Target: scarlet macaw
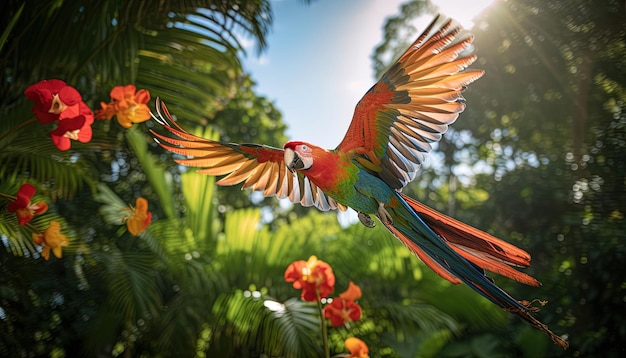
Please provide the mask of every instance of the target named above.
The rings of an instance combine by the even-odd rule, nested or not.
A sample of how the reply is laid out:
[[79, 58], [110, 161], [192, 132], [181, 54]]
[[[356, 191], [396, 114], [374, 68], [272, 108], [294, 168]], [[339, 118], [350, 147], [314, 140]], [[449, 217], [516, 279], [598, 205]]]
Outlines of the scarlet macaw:
[[188, 133], [173, 121], [165, 106], [158, 103], [156, 120], [174, 136], [162, 135], [152, 131], [160, 145], [167, 150], [188, 157], [175, 162], [186, 166], [203, 167], [197, 172], [208, 175], [225, 176], [216, 183], [223, 185], [233, 185], [243, 182], [243, 187], [263, 192], [264, 196], [274, 196], [323, 210], [352, 208], [357, 211], [362, 224], [370, 227], [375, 224], [370, 215], [375, 215], [386, 228], [427, 265], [443, 278], [455, 284], [464, 283], [500, 307], [516, 314], [547, 334], [556, 343], [565, 349], [568, 343], [531, 315], [533, 309], [529, 303], [517, 301], [497, 286], [482, 270], [487, 270], [532, 286], [541, 285], [537, 280], [511, 267], [529, 267], [530, 255], [515, 246], [438, 212], [402, 194], [401, 189], [414, 179], [433, 143], [437, 142], [465, 108], [461, 93], [464, 87], [482, 76], [483, 70], [464, 70], [476, 60], [476, 56], [462, 53], [474, 39], [471, 35], [460, 36], [460, 27], [449, 20], [440, 21], [438, 16], [400, 58], [382, 76], [357, 104], [352, 121], [342, 142], [332, 151], [301, 141], [289, 141], [280, 149], [264, 145], [227, 143], [204, 139]]

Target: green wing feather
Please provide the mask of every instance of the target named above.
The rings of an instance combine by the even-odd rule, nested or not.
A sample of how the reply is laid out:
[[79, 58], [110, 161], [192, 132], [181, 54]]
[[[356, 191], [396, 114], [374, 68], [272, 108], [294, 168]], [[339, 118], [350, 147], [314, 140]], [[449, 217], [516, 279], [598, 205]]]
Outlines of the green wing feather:
[[368, 91], [357, 105], [352, 121], [343, 140], [335, 150], [353, 154], [359, 162], [369, 169], [378, 172], [379, 177], [395, 189], [400, 189], [413, 180], [427, 153], [431, 151], [433, 143], [438, 142], [465, 107], [461, 93], [465, 86], [482, 76], [483, 70], [464, 71], [477, 57], [465, 53], [473, 40], [472, 35], [461, 35], [459, 26], [448, 20], [436, 18], [411, 46], [385, 73], [378, 82]]

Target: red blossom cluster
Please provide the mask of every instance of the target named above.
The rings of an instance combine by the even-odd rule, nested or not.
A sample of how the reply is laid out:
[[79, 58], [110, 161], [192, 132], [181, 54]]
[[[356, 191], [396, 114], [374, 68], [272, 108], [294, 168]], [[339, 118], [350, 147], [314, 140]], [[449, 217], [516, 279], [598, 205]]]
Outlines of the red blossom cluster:
[[332, 293], [334, 289], [335, 279], [332, 269], [325, 261], [318, 260], [316, 256], [311, 256], [308, 261], [301, 260], [293, 262], [286, 270], [284, 277], [287, 282], [293, 282], [293, 287], [302, 290], [301, 297], [304, 301], [314, 302], [321, 298], [325, 298]]
[[44, 124], [57, 123], [56, 128], [49, 133], [57, 149], [64, 151], [70, 149], [71, 145], [71, 140], [77, 140], [84, 143], [89, 142], [92, 137], [92, 131], [91, 126], [94, 120], [94, 115], [90, 108], [84, 103], [80, 94], [75, 88], [67, 85], [64, 81], [56, 79], [43, 80], [28, 87], [25, 91], [25, 96], [34, 103], [32, 110], [38, 120]]
[[330, 319], [331, 325], [335, 327], [344, 325], [350, 322], [357, 321], [361, 318], [361, 308], [359, 304], [354, 302], [361, 297], [361, 288], [352, 282], [350, 282], [347, 290], [339, 295], [337, 298], [333, 299], [331, 303], [324, 307], [324, 316]]
[[61, 225], [55, 221], [50, 221], [47, 229], [41, 230], [29, 224], [36, 214], [42, 214], [46, 212], [48, 208], [48, 204], [42, 201], [34, 202], [31, 201], [36, 192], [36, 188], [31, 184], [22, 184], [15, 196], [0, 193], [0, 197], [7, 199], [11, 202], [7, 206], [7, 212], [15, 212], [19, 225], [28, 227], [33, 231], [32, 238], [33, 242], [37, 245], [42, 245], [41, 255], [48, 261], [51, 250], [57, 258], [62, 258], [62, 246], [66, 246], [70, 243], [67, 238], [61, 231]]
[[[54, 129], [49, 133], [55, 146], [60, 150], [65, 151], [71, 149], [71, 141], [75, 140], [86, 143], [92, 140], [92, 125], [94, 121], [94, 114], [84, 101], [78, 90], [59, 79], [49, 79], [40, 81], [29, 86], [24, 93], [27, 99], [33, 102], [32, 112], [37, 120], [43, 124], [55, 124]], [[48, 260], [51, 252], [58, 258], [62, 258], [62, 248], [70, 243], [61, 230], [61, 224], [56, 221], [49, 221], [48, 229], [42, 230], [29, 223], [36, 215], [46, 213], [49, 204], [42, 201], [31, 201], [37, 190], [32, 184], [23, 184], [15, 195], [0, 193], [0, 197], [8, 200], [7, 211], [16, 214], [17, 222], [20, 226], [25, 226], [32, 231], [32, 239], [35, 244], [42, 246], [41, 256]], [[111, 103], [102, 103], [102, 109], [97, 111], [99, 119], [111, 119], [114, 115], [123, 127], [128, 128], [134, 123], [139, 123], [148, 120], [151, 116], [147, 103], [151, 99], [148, 90], [136, 91], [135, 85], [115, 86], [110, 93]], [[119, 220], [125, 224], [132, 235], [136, 236], [145, 231], [152, 219], [152, 213], [148, 211], [148, 202], [143, 198], [137, 198], [135, 207], [124, 210]]]
[[[71, 148], [71, 139], [86, 143], [92, 139], [92, 125], [94, 121], [94, 115], [90, 108], [83, 101], [80, 93], [74, 88], [67, 85], [64, 81], [56, 79], [51, 79], [38, 82], [28, 87], [25, 91], [25, 96], [34, 103], [32, 110], [38, 120], [44, 124], [56, 123], [56, 128], [49, 133], [57, 149], [65, 151]], [[96, 111], [98, 119], [110, 120], [114, 115], [124, 128], [130, 128], [135, 123], [141, 123], [151, 118], [150, 110], [147, 104], [150, 99], [150, 92], [144, 89], [137, 91], [134, 85], [116, 86], [110, 92], [111, 101], [107, 103], [101, 102], [101, 109]]]
[[[293, 287], [302, 290], [301, 297], [304, 301], [315, 302], [321, 303], [321, 299], [327, 298], [333, 292], [335, 283], [335, 277], [331, 266], [327, 263], [318, 259], [316, 256], [311, 256], [307, 261], [301, 260], [295, 261], [289, 265], [285, 272], [284, 277], [287, 282], [293, 282]], [[323, 308], [323, 315], [330, 320], [333, 327], [345, 325], [351, 322], [358, 321], [361, 317], [362, 311], [360, 306], [356, 301], [362, 294], [360, 287], [350, 281], [348, 289]], [[347, 357], [362, 358], [369, 358], [368, 346], [361, 340], [357, 338], [351, 337], [345, 340], [345, 345], [351, 354]]]
[[[32, 199], [36, 192], [36, 188], [31, 184], [22, 184], [15, 196], [2, 193], [0, 193], [0, 197], [6, 199], [10, 202], [6, 207], [7, 211], [16, 214], [17, 223], [21, 226], [26, 226], [33, 231], [32, 239], [35, 244], [42, 246], [41, 256], [48, 260], [51, 252], [58, 258], [62, 258], [62, 247], [68, 245], [69, 241], [65, 235], [61, 233], [61, 224], [53, 220], [49, 222], [47, 229], [43, 230], [37, 228], [30, 223], [36, 215], [45, 213], [48, 208], [48, 203], [41, 201], [32, 202]], [[152, 214], [148, 209], [148, 201], [141, 197], [136, 199], [135, 206], [126, 209], [121, 213], [120, 221], [126, 225], [128, 230], [132, 235], [136, 236], [145, 231], [151, 222], [152, 218]]]

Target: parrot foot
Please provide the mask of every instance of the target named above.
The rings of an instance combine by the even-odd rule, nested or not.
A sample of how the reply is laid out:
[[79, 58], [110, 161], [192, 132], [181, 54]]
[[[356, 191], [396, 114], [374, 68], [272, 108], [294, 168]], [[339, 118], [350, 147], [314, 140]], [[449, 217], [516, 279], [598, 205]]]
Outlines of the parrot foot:
[[377, 216], [381, 221], [385, 225], [394, 223], [391, 216], [385, 208], [384, 206], [385, 204], [381, 202], [379, 202], [379, 206], [377, 214]]
[[358, 212], [358, 217], [361, 223], [365, 226], [369, 228], [371, 228], [375, 227], [375, 223], [373, 219], [367, 214], [362, 212]]

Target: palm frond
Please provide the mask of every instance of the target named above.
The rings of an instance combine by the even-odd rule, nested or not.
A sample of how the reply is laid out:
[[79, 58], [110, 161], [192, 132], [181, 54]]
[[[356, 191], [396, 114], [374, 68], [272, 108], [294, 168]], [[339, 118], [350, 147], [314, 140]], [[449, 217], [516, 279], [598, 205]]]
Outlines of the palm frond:
[[152, 251], [159, 256], [167, 254], [168, 258], [164, 257], [161, 259], [169, 261], [172, 260], [171, 264], [177, 262], [174, 257], [193, 257], [192, 253], [197, 250], [202, 251], [204, 250], [192, 234], [188, 227], [184, 226], [184, 219], [168, 219], [166, 218], [151, 222], [145, 233], [139, 236]]
[[260, 227], [260, 209], [243, 209], [229, 213], [226, 218], [224, 226], [224, 240], [218, 245], [217, 252], [218, 255], [226, 255], [240, 251], [245, 252], [251, 251], [251, 245], [255, 240], [257, 232]]
[[163, 1], [155, 4], [144, 1], [120, 2], [102, 2], [89, 7], [81, 3], [45, 0], [23, 5], [23, 11], [28, 17], [12, 12], [5, 14], [17, 20], [7, 37], [0, 62], [5, 69], [0, 94], [5, 100], [1, 108], [11, 107], [24, 102], [23, 91], [28, 85], [46, 78], [60, 78], [79, 89], [89, 104], [101, 100], [114, 85], [135, 83], [165, 98], [186, 97], [180, 94], [188, 94], [189, 100], [173, 110], [186, 118], [199, 121], [207, 113], [211, 113], [234, 90], [233, 83], [241, 69], [237, 56], [245, 50], [237, 39], [243, 35], [255, 38], [259, 50], [266, 46], [265, 37], [273, 19], [269, 1], [244, 0], [224, 2], [206, 1]]
[[120, 197], [104, 183], [98, 183], [97, 187], [98, 193], [94, 196], [94, 200], [103, 204], [105, 204], [99, 208], [99, 213], [107, 224], [114, 225], [123, 225], [123, 212], [129, 209], [129, 205], [119, 198]]
[[311, 303], [307, 303], [295, 298], [284, 301], [284, 312], [275, 311], [274, 315], [277, 325], [281, 327], [280, 346], [284, 348], [284, 354], [288, 357], [313, 357], [320, 356], [321, 352], [321, 346], [317, 340], [312, 337], [320, 337], [320, 325], [319, 314], [317, 310]]
[[[181, 174], [181, 183], [183, 194], [185, 198], [186, 218], [186, 224], [192, 231], [197, 239], [201, 241], [211, 240], [214, 233], [214, 225], [213, 221], [215, 217], [213, 200], [215, 191], [215, 177], [197, 174], [193, 171]], [[199, 135], [205, 138], [214, 139], [217, 137], [215, 132], [211, 131], [209, 127], [203, 130], [199, 129], [193, 134]]]
[[0, 240], [5, 250], [16, 256], [33, 256], [36, 251], [37, 253], [37, 246], [32, 242], [31, 233], [25, 230], [17, 225], [17, 220], [12, 220], [16, 222], [11, 222], [10, 216], [3, 213], [0, 219]]
[[86, 162], [81, 159], [81, 154], [74, 152], [60, 152], [46, 135], [42, 133], [42, 129], [35, 129], [30, 133], [21, 135], [6, 145], [0, 153], [0, 177], [13, 181], [19, 178], [28, 178], [45, 184], [52, 199], [61, 198], [70, 198], [86, 184], [93, 185], [95, 173], [93, 173]]
[[[171, 111], [182, 118], [200, 123], [203, 120], [223, 106], [225, 100], [232, 95], [236, 89], [236, 80], [239, 75], [241, 66], [236, 58], [236, 51], [227, 41], [218, 45], [208, 36], [204, 36], [199, 32], [194, 32], [187, 28], [174, 28], [159, 31], [157, 36], [146, 38], [144, 47], [139, 53], [139, 61], [137, 84], [142, 87], [149, 88], [152, 93], [170, 103]], [[215, 46], [224, 47], [224, 51], [218, 50]]]
[[220, 276], [205, 269], [207, 258], [197, 258], [180, 255], [174, 255], [170, 254], [170, 265], [167, 270], [165, 279], [170, 287], [165, 296], [164, 306], [161, 311], [159, 316], [152, 322], [150, 334], [155, 337], [160, 337], [159, 341], [154, 343], [154, 347], [164, 356], [174, 356], [184, 352], [192, 352], [196, 350], [197, 341], [203, 328], [207, 322], [212, 322], [211, 316], [213, 304], [220, 292], [223, 292], [224, 286]]
[[11, 19], [0, 37], [0, 53], [10, 34], [17, 21], [20, 17], [24, 8], [25, 4], [26, 3], [23, 3], [11, 18]]
[[450, 316], [430, 304], [419, 302], [412, 302], [408, 303], [395, 301], [387, 302], [380, 300], [368, 300], [370, 305], [369, 309], [376, 312], [376, 316], [389, 317], [385, 322], [380, 322], [380, 327], [388, 325], [387, 330], [396, 333], [398, 339], [401, 341], [411, 333], [420, 333], [427, 336], [431, 335], [443, 329], [457, 334], [461, 331], [457, 322]]
[[145, 319], [152, 316], [156, 316], [162, 306], [162, 297], [158, 277], [158, 270], [156, 269], [159, 265], [154, 255], [144, 252], [123, 252], [117, 249], [115, 245], [110, 245], [106, 255], [101, 256], [107, 270], [105, 277], [108, 289], [107, 299], [112, 309], [121, 314], [125, 322], [134, 322], [139, 319]]
[[153, 155], [149, 153], [148, 148], [149, 139], [136, 127], [132, 127], [125, 132], [128, 142], [140, 163], [141, 168], [146, 175], [158, 196], [161, 207], [169, 219], [177, 217], [176, 211], [173, 200], [174, 199], [171, 184], [171, 175], [166, 171], [164, 166], [159, 164], [157, 159]]
[[[253, 292], [238, 290], [234, 293], [221, 296], [214, 306], [215, 310], [215, 315], [219, 323], [215, 327], [212, 340], [224, 344], [229, 344], [223, 338], [230, 337], [230, 347], [249, 347], [255, 349], [256, 355], [264, 353], [270, 356], [299, 357], [317, 357], [322, 354], [319, 342], [314, 338], [320, 336], [319, 313], [315, 305], [295, 299], [290, 299], [283, 303], [277, 302], [272, 297], [263, 296], [257, 291]], [[234, 330], [234, 334], [229, 334], [223, 337], [230, 330]], [[230, 351], [230, 355], [244, 352]], [[213, 349], [217, 349], [220, 344], [214, 344]], [[227, 353], [220, 350], [221, 354]]]

